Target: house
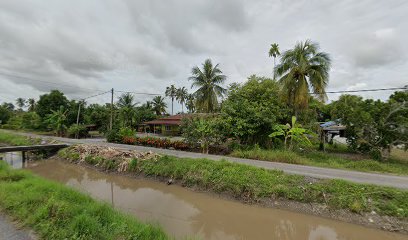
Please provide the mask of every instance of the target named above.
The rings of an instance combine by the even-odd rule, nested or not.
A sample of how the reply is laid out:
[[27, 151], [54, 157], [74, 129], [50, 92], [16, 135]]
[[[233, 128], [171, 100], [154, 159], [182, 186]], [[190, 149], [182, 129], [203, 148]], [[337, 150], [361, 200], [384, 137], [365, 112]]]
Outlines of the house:
[[182, 121], [182, 119], [189, 116], [191, 114], [179, 114], [175, 115], [161, 118], [146, 122], [143, 123], [145, 132], [150, 132], [170, 136], [180, 135], [181, 133], [180, 128]]
[[340, 137], [345, 137], [345, 134], [346, 126], [343, 125], [339, 123], [339, 120], [335, 120], [337, 121], [330, 121], [323, 123], [320, 124], [320, 127], [322, 132], [322, 136], [324, 142], [332, 142], [334, 137], [337, 135]]

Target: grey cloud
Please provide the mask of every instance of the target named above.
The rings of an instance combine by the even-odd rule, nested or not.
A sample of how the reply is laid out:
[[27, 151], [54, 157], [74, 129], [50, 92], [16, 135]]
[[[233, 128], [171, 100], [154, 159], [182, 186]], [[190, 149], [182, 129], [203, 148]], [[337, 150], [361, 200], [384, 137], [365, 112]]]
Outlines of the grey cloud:
[[354, 40], [353, 43], [350, 43], [351, 47], [350, 51], [356, 66], [365, 68], [382, 66], [392, 64], [406, 60], [405, 57], [406, 57], [405, 50], [401, 41], [400, 40], [401, 38], [395, 29], [390, 28], [388, 29], [382, 29], [378, 30], [373, 33], [366, 34]]
[[[279, 1], [257, 0], [253, 1], [245, 0], [200, 1], [176, 0], [163, 1], [127, 0], [120, 1], [108, 0], [75, 0], [69, 1], [33, 0], [27, 1], [1, 0], [0, 5], [0, 71], [33, 79], [27, 80], [0, 75], [1, 88], [11, 82], [9, 95], [19, 96], [23, 87], [35, 93], [48, 91], [52, 87], [60, 88], [72, 97], [92, 95], [92, 89], [98, 89], [140, 90], [146, 92], [161, 92], [170, 84], [189, 87], [188, 77], [192, 66], [199, 65], [208, 57], [219, 64], [228, 78], [228, 83], [245, 81], [250, 74], [272, 76], [272, 59], [266, 54], [272, 41], [279, 43], [282, 51], [291, 47], [298, 41], [309, 38], [320, 43], [322, 50], [332, 54], [333, 67], [329, 90], [341, 90], [356, 83], [366, 84], [366, 88], [374, 86], [398, 86], [403, 84], [408, 73], [407, 50], [403, 43], [408, 42], [408, 19], [406, 14], [408, 7], [406, 0], [396, 0], [389, 2], [371, 0], [319, 1], [315, 0]], [[140, 102], [150, 97], [139, 96]]]

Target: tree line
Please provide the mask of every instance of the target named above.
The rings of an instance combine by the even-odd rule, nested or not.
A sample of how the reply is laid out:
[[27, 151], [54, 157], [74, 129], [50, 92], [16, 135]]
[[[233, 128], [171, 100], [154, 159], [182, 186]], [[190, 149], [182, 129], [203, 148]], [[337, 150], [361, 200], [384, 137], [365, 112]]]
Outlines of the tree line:
[[[208, 149], [209, 145], [225, 142], [226, 139], [233, 139], [241, 145], [257, 145], [268, 148], [286, 145], [285, 139], [289, 141], [288, 146], [308, 143], [299, 140], [306, 138], [311, 139], [321, 131], [318, 123], [330, 120], [337, 121], [347, 127], [347, 140], [350, 148], [357, 151], [368, 152], [382, 156], [393, 146], [407, 146], [408, 102], [407, 92], [396, 92], [386, 101], [367, 99], [351, 95], [343, 95], [336, 101], [326, 104], [326, 90], [329, 80], [331, 61], [329, 54], [322, 51], [317, 43], [308, 40], [298, 43], [291, 49], [281, 52], [278, 44], [274, 43], [269, 50], [269, 56], [273, 58], [273, 78], [252, 75], [243, 83], [235, 83], [225, 86], [227, 76], [223, 74], [219, 64], [213, 64], [209, 58], [200, 66], [194, 66], [188, 79], [194, 91], [190, 93], [186, 87], [167, 86], [162, 96], [156, 96], [151, 100], [141, 103], [136, 102], [133, 94], [125, 93], [120, 96], [112, 107], [109, 103], [87, 105], [83, 102], [67, 99], [62, 92], [55, 90], [40, 96], [39, 100], [18, 98], [16, 102], [17, 108], [11, 103], [3, 103], [0, 108], [0, 119], [5, 127], [46, 130], [53, 129], [59, 136], [68, 133], [78, 135], [86, 124], [93, 124], [100, 132], [106, 132], [109, 128], [109, 121], [112, 108], [114, 116], [114, 127], [135, 129], [138, 124], [167, 115], [167, 105], [164, 96], [171, 100], [171, 114], [174, 114], [174, 100], [181, 105], [181, 114], [186, 107], [187, 113], [203, 113], [199, 119], [187, 119], [183, 125], [185, 141], [198, 142]], [[83, 109], [78, 113], [79, 104]]]

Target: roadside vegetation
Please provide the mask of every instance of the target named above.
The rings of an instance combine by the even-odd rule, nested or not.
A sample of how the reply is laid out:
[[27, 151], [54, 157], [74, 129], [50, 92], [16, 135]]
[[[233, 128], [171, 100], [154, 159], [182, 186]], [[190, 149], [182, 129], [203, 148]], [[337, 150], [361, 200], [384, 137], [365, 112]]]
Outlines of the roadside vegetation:
[[36, 176], [28, 172], [21, 170], [13, 170], [4, 162], [0, 160], [0, 209], [21, 223], [32, 228], [42, 239], [137, 239], [170, 239], [159, 227], [139, 222], [132, 217], [117, 211], [107, 204], [101, 203], [84, 194], [65, 186]]
[[[253, 159], [266, 161], [287, 163], [322, 167], [343, 169], [368, 172], [388, 173], [402, 175], [408, 175], [408, 162], [404, 161], [399, 158], [395, 157], [390, 158], [387, 162], [383, 162], [372, 159], [368, 156], [347, 153], [345, 154], [328, 153], [315, 150], [311, 150], [300, 152], [281, 150], [268, 150], [255, 147], [250, 149], [236, 149], [229, 155], [235, 157]], [[352, 158], [357, 157], [358, 159]]]
[[11, 133], [0, 130], [0, 143], [10, 145], [15, 146], [32, 145], [40, 142], [40, 140], [36, 138], [30, 138], [13, 133]]
[[375, 211], [379, 214], [403, 218], [408, 218], [408, 192], [393, 188], [353, 183], [341, 180], [312, 180], [303, 176], [286, 174], [281, 171], [270, 170], [224, 161], [213, 161], [205, 159], [193, 159], [154, 155], [149, 157], [139, 153], [131, 152], [121, 155], [127, 157], [115, 157], [107, 158], [104, 152], [109, 150], [101, 150], [100, 154], [90, 146], [77, 145], [60, 151], [58, 156], [71, 162], [80, 163], [85, 163], [106, 171], [114, 171], [137, 175], [142, 174], [146, 176], [159, 177], [179, 181], [183, 186], [194, 187], [218, 193], [224, 193], [247, 202], [256, 202], [263, 199], [269, 199], [290, 200], [305, 203], [316, 203], [323, 204], [333, 209], [343, 209], [358, 213]]

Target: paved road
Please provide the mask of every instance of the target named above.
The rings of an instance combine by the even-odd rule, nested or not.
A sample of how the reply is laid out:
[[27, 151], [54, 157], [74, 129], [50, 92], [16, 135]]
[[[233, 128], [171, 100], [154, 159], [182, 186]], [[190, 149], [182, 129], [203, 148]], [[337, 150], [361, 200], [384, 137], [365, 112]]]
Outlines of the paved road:
[[128, 145], [120, 144], [108, 143], [102, 139], [70, 139], [37, 135], [29, 133], [18, 133], [18, 134], [27, 136], [38, 137], [57, 140], [66, 143], [76, 144], [74, 143], [92, 144], [115, 147], [128, 150], [150, 151], [162, 154], [179, 157], [198, 158], [205, 158], [218, 161], [219, 160], [224, 159], [228, 161], [234, 162], [270, 169], [277, 169], [292, 174], [297, 174], [312, 177], [326, 179], [341, 179], [361, 183], [389, 186], [404, 189], [408, 189], [408, 177], [382, 174], [369, 173], [336, 169], [307, 166], [291, 164], [262, 161], [222, 156], [188, 152], [165, 149], [161, 149], [150, 147]]
[[0, 213], [0, 240], [32, 240], [37, 239], [37, 238], [32, 231], [24, 229], [17, 229], [17, 227], [8, 220], [5, 216]]

